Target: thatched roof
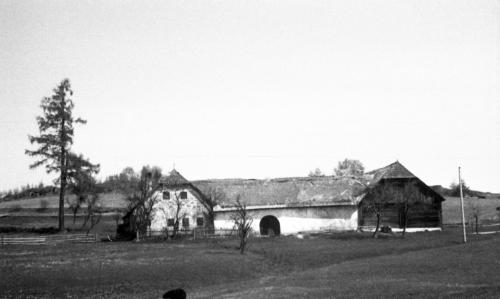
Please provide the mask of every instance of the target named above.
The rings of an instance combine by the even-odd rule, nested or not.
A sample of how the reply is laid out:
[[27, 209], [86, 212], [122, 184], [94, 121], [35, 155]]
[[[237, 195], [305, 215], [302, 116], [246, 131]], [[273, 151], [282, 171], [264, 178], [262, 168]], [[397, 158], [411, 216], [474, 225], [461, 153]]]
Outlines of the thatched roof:
[[338, 177], [327, 176], [323, 177], [304, 177], [282, 178], [266, 180], [244, 179], [218, 179], [194, 181], [191, 183], [202, 191], [211, 188], [217, 188], [225, 193], [225, 199], [221, 206], [229, 206], [233, 205], [237, 197], [240, 197], [241, 202], [249, 206], [264, 205], [306, 206], [331, 204], [340, 205], [350, 205], [357, 204], [365, 187], [364, 183], [357, 179], [350, 177]]
[[416, 181], [419, 186], [428, 194], [433, 195], [431, 196], [440, 201], [444, 201], [445, 199], [443, 196], [427, 185], [404, 166], [398, 161], [397, 161], [389, 165], [366, 173], [364, 176], [368, 186], [373, 186], [379, 183], [383, 180], [385, 181], [396, 180], [409, 180]]
[[160, 184], [166, 187], [179, 187], [188, 186], [192, 184], [180, 174], [177, 170], [173, 169], [169, 174], [168, 176], [165, 176], [160, 179]]
[[417, 177], [412, 173], [398, 161], [381, 168], [373, 170], [369, 172], [365, 173], [365, 178], [369, 183], [371, 185], [378, 183], [381, 179], [412, 179]]
[[384, 179], [416, 179], [427, 186], [400, 163], [397, 161], [387, 166], [368, 172], [362, 177], [338, 177], [334, 176], [277, 178], [265, 180], [251, 179], [213, 179], [193, 181], [189, 182], [177, 170], [172, 170], [169, 175], [161, 179], [161, 183], [166, 187], [174, 188], [179, 187], [190, 187], [202, 196], [210, 189], [217, 189], [223, 192], [225, 196], [221, 206], [233, 206], [238, 196], [241, 202], [249, 206], [266, 206], [284, 205], [289, 206], [354, 205], [358, 204], [364, 196], [367, 186], [372, 186]]

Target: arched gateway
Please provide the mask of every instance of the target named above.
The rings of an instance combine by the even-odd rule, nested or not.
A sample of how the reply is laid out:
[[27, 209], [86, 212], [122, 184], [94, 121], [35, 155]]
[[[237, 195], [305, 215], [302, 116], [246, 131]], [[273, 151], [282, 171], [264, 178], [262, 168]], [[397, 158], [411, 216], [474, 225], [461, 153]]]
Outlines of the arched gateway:
[[276, 236], [280, 235], [280, 224], [278, 219], [274, 216], [269, 215], [262, 218], [259, 225], [260, 229], [260, 235]]

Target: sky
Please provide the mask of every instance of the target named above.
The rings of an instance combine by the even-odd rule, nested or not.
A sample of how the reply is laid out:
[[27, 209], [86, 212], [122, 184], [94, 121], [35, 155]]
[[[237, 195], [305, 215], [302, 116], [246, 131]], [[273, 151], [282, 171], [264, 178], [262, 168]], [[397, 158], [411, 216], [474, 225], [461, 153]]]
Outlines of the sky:
[[27, 136], [39, 134], [35, 119], [41, 112], [40, 103], [65, 77], [71, 80], [75, 105], [74, 114], [89, 121], [85, 126], [76, 126], [73, 150], [101, 165], [100, 178], [117, 173], [127, 166], [158, 165], [166, 173], [174, 167], [189, 180], [212, 178], [263, 178], [305, 176], [316, 167], [331, 175], [338, 161], [348, 158], [361, 160], [367, 170], [379, 168], [398, 160], [427, 184], [447, 186], [458, 179], [457, 168], [461, 166], [463, 179], [473, 189], [500, 193], [500, 1], [347, 0], [343, 1], [275, 0], [117, 1], [20, 1], [2, 0], [0, 9], [0, 190], [41, 182], [49, 183], [56, 177], [45, 174], [44, 169], [28, 169], [34, 159], [25, 155], [23, 150], [31, 148]]

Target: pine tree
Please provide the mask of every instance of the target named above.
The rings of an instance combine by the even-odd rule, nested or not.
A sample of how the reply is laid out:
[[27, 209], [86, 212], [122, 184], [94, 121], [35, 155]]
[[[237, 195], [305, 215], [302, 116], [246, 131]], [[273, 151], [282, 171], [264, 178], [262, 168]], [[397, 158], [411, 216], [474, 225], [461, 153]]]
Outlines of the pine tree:
[[87, 122], [79, 118], [73, 119], [72, 112], [74, 105], [71, 98], [73, 94], [69, 79], [64, 79], [53, 91], [53, 95], [42, 99], [40, 107], [41, 107], [44, 115], [36, 117], [39, 129], [39, 136], [29, 136], [29, 143], [38, 145], [38, 149], [34, 150], [26, 150], [25, 153], [30, 156], [38, 157], [39, 159], [29, 166], [31, 169], [44, 165], [48, 174], [56, 171], [59, 175], [58, 181], [60, 185], [59, 194], [59, 230], [64, 230], [64, 199], [68, 177], [68, 158], [73, 140], [74, 130], [73, 123], [85, 123]]

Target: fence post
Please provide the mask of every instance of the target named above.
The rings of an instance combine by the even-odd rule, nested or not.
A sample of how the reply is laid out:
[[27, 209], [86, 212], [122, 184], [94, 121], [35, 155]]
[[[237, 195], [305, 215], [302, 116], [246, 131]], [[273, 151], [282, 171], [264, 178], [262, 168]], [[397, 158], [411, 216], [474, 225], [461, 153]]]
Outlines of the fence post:
[[196, 238], [196, 230], [194, 227], [193, 232], [193, 240], [197, 239]]
[[1, 235], [1, 242], [3, 248], [4, 245], [4, 235]]
[[98, 238], [98, 233], [95, 233], [95, 241], [97, 244]]

